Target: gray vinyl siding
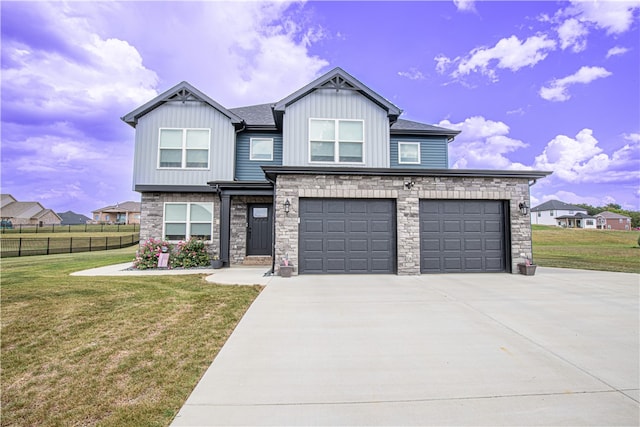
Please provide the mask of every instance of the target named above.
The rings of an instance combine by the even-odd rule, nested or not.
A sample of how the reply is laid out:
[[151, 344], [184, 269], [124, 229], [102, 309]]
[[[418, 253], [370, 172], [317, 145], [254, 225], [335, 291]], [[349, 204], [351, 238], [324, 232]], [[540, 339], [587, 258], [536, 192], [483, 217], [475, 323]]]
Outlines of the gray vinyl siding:
[[[405, 136], [407, 137], [392, 135], [390, 145], [390, 162], [392, 168], [422, 168], [431, 169], [448, 168], [448, 145], [446, 137], [427, 137]], [[421, 160], [420, 164], [411, 164], [399, 163], [398, 154], [398, 142], [420, 142], [420, 154]]]
[[[278, 133], [260, 132], [243, 132], [237, 135], [236, 144], [236, 174], [235, 179], [242, 181], [253, 181], [266, 180], [264, 173], [260, 167], [264, 165], [278, 166], [282, 165], [282, 135]], [[273, 161], [260, 161], [250, 160], [250, 142], [251, 138], [273, 138]]]
[[[386, 111], [362, 95], [354, 91], [346, 90], [339, 91], [324, 89], [313, 92], [287, 107], [284, 117], [283, 132], [283, 166], [313, 166], [378, 167], [385, 168], [389, 167], [389, 121]], [[309, 161], [309, 118], [346, 119], [364, 120], [364, 164], [318, 163]]]
[[[233, 180], [235, 130], [229, 118], [210, 106], [204, 104], [192, 102], [185, 103], [168, 103], [150, 112], [140, 119], [136, 127], [136, 135], [133, 176], [134, 189], [136, 185], [196, 185], [201, 186], [212, 180]], [[211, 138], [209, 154], [209, 168], [205, 170], [173, 169], [158, 169], [158, 156], [159, 128], [206, 128], [211, 129]]]

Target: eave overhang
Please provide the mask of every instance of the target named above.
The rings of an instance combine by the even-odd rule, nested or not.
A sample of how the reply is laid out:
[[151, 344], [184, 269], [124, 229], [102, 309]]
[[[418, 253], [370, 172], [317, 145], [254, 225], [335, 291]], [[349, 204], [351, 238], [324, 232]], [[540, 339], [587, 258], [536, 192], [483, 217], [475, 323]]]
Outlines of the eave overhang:
[[337, 167], [305, 167], [283, 166], [261, 166], [268, 179], [275, 180], [278, 175], [345, 175], [374, 176], [397, 176], [408, 177], [412, 176], [421, 177], [461, 177], [472, 178], [476, 177], [489, 178], [517, 178], [531, 180], [535, 180], [546, 177], [552, 173], [548, 171], [522, 170], [487, 170], [465, 169], [416, 169], [394, 168], [359, 168]]
[[211, 181], [207, 183], [214, 191], [214, 192], [226, 195], [241, 195], [264, 196], [273, 196], [274, 187], [272, 183], [267, 181]]

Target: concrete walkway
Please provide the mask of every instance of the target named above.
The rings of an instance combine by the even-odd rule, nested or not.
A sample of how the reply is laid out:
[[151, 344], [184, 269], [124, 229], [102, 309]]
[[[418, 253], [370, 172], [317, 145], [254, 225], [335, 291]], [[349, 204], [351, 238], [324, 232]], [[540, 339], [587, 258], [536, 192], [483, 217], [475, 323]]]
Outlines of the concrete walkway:
[[[242, 425], [636, 425], [640, 423], [639, 363], [639, 275], [542, 268], [532, 277], [504, 274], [467, 274], [408, 276], [306, 276], [264, 279], [268, 286], [254, 302], [174, 420], [173, 426]], [[232, 281], [233, 269], [229, 269], [227, 280]]]

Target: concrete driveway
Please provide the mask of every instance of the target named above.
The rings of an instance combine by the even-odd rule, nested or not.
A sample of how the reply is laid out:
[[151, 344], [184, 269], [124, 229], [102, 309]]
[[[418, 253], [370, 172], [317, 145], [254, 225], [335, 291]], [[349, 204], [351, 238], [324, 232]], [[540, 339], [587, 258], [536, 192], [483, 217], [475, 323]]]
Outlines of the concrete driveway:
[[173, 425], [636, 425], [640, 424], [639, 358], [639, 275], [544, 268], [540, 268], [534, 277], [504, 274], [468, 274], [408, 276], [306, 276], [272, 279], [242, 320], [175, 419]]

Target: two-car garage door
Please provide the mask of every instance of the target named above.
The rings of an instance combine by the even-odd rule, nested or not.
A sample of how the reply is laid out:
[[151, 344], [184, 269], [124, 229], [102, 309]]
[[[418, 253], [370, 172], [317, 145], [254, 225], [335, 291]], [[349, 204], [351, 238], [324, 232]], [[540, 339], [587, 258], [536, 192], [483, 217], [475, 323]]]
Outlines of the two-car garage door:
[[[396, 251], [396, 201], [389, 199], [304, 199], [300, 200], [299, 257], [299, 272], [303, 274], [348, 274], [395, 273], [397, 268]], [[419, 210], [420, 234], [420, 273], [479, 272], [502, 272], [506, 270], [506, 254], [505, 207], [503, 201], [481, 200], [420, 200]]]

